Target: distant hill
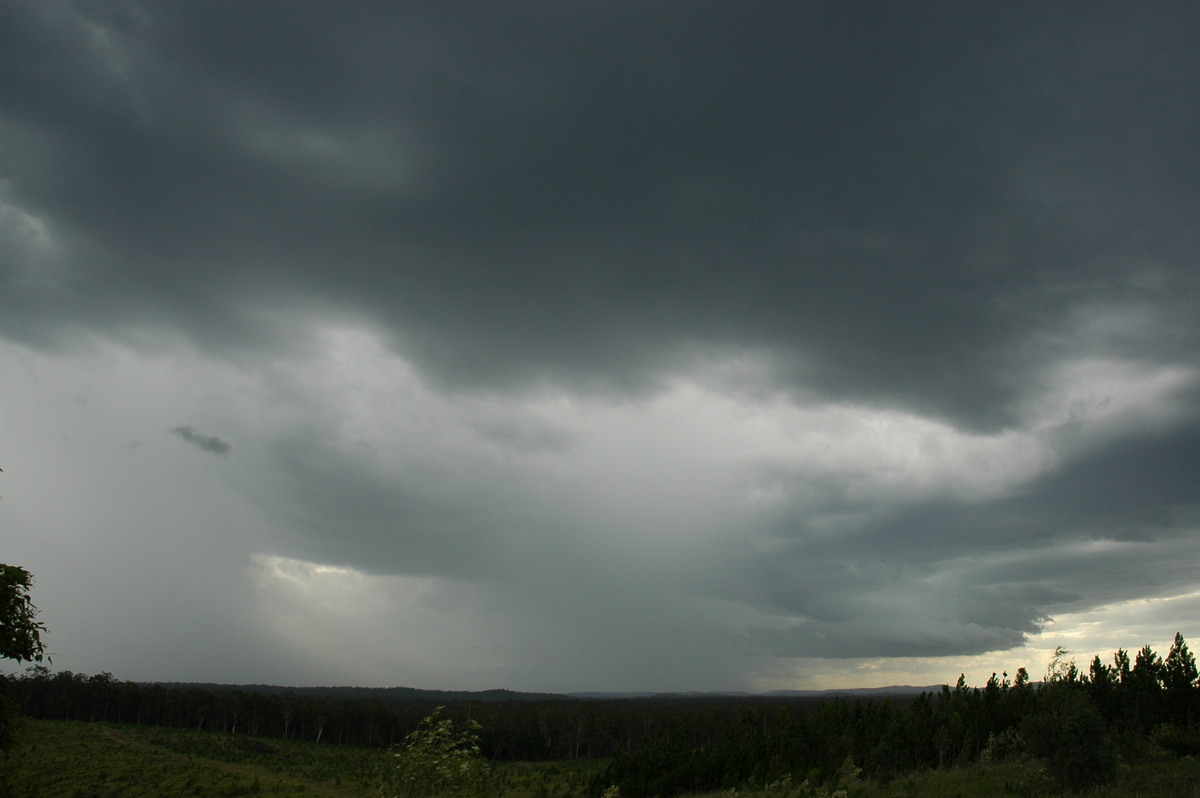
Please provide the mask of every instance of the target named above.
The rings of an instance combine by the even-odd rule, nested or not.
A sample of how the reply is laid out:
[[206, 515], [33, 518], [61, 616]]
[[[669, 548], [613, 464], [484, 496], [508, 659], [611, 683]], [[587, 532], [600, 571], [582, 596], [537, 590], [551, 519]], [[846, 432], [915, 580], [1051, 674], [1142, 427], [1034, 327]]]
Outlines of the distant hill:
[[181, 682], [155, 682], [139, 684], [177, 690], [194, 689], [269, 694], [290, 694], [349, 699], [376, 699], [392, 702], [534, 701], [573, 699], [582, 700], [634, 699], [639, 698], [750, 698], [757, 697], [808, 698], [914, 696], [923, 692], [938, 693], [942, 686], [894, 686], [821, 690], [778, 690], [760, 693], [732, 691], [692, 691], [670, 692], [638, 691], [593, 691], [562, 693], [539, 693], [497, 689], [477, 691], [454, 691], [421, 689], [401, 686], [385, 688], [338, 686], [315, 686], [297, 687], [259, 684], [245, 685]]
[[428, 690], [401, 686], [385, 688], [353, 687], [349, 686], [310, 686], [300, 687], [256, 684], [248, 685], [181, 682], [138, 683], [142, 686], [157, 686], [174, 690], [198, 689], [202, 690], [270, 694], [290, 694], [348, 699], [378, 699], [391, 702], [485, 701], [520, 701], [560, 699], [568, 696], [549, 693], [529, 693], [503, 689], [493, 689], [478, 691], [458, 691]]
[[923, 686], [899, 685], [870, 688], [856, 688], [821, 690], [778, 690], [767, 692], [763, 695], [787, 697], [793, 696], [800, 697], [833, 697], [840, 696], [863, 697], [900, 696], [916, 696], [922, 693], [939, 693], [943, 685], [939, 685]]
[[925, 686], [898, 685], [870, 688], [855, 688], [820, 690], [777, 690], [759, 693], [731, 691], [646, 692], [578, 692], [565, 694], [569, 697], [595, 699], [646, 698], [664, 698], [745, 697], [750, 698], [759, 697], [833, 698], [839, 696], [856, 697], [916, 696], [924, 692], [937, 694], [943, 685]]

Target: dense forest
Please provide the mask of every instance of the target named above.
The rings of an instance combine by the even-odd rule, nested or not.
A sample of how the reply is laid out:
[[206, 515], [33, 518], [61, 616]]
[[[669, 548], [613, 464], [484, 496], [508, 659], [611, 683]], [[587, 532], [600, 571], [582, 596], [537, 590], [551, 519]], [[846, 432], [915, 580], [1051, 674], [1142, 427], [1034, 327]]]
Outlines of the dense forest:
[[557, 760], [606, 757], [611, 760], [595, 789], [616, 784], [625, 798], [809, 780], [827, 780], [850, 768], [880, 783], [912, 771], [1029, 756], [1039, 758], [1059, 785], [1073, 788], [1110, 781], [1120, 760], [1142, 757], [1149, 746], [1179, 754], [1200, 754], [1200, 691], [1196, 663], [1182, 635], [1178, 635], [1164, 659], [1147, 646], [1133, 654], [1119, 649], [1107, 664], [1097, 655], [1085, 670], [1060, 649], [1040, 682], [1031, 681], [1024, 667], [1012, 676], [994, 674], [983, 687], [949, 686], [914, 697], [900, 695], [851, 698], [712, 696], [594, 699], [508, 693], [424, 693], [400, 690], [341, 693], [336, 689], [229, 688], [216, 685], [172, 685], [125, 683], [105, 673], [90, 676], [36, 666], [8, 681], [7, 692], [22, 714], [39, 718], [188, 727], [245, 735], [383, 747], [402, 741], [437, 704], [451, 717], [479, 722], [481, 753], [493, 760]]

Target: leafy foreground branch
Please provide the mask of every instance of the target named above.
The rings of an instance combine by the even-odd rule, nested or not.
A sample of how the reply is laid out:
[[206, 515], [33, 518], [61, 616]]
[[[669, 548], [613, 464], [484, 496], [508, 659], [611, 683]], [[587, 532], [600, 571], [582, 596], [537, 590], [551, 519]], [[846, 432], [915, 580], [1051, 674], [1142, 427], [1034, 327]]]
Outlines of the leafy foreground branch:
[[[0, 563], [0, 658], [21, 662], [36, 662], [49, 661], [41, 636], [45, 631], [45, 625], [37, 620], [38, 611], [30, 595], [33, 584], [33, 577], [26, 569], [17, 566]], [[14, 730], [17, 716], [16, 707], [7, 695], [7, 679], [0, 672], [0, 752], [9, 749], [14, 741]]]
[[9, 659], [19, 662], [41, 662], [45, 658], [45, 648], [40, 636], [46, 631], [44, 625], [37, 619], [38, 611], [30, 595], [33, 584], [33, 576], [22, 567], [0, 563], [0, 659]]

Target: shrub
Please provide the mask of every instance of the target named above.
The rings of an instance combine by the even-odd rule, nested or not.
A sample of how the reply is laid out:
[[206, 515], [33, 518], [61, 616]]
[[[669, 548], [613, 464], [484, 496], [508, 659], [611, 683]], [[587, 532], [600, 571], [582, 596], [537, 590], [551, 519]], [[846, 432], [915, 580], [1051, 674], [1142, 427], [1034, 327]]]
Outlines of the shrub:
[[418, 728], [407, 736], [394, 754], [398, 761], [398, 774], [410, 796], [481, 786], [489, 770], [488, 764], [481, 754], [478, 740], [479, 724], [472, 720], [457, 726], [452, 720], [439, 717], [443, 707], [439, 707], [422, 721]]
[[1195, 756], [1200, 755], [1200, 732], [1193, 729], [1187, 729], [1164, 724], [1155, 728], [1151, 734], [1151, 739], [1154, 744], [1163, 751], [1176, 756]]
[[1026, 750], [1026, 743], [1017, 727], [1009, 727], [998, 733], [990, 733], [986, 745], [980, 755], [980, 760], [985, 763], [1017, 760], [1023, 756]]
[[1062, 788], [1074, 790], [1111, 783], [1117, 776], [1117, 758], [1114, 745], [1108, 735], [1103, 719], [1095, 705], [1085, 693], [1069, 684], [1053, 684], [1047, 687], [1042, 711], [1025, 721], [1021, 730], [1033, 753], [1044, 761], [1047, 773]]

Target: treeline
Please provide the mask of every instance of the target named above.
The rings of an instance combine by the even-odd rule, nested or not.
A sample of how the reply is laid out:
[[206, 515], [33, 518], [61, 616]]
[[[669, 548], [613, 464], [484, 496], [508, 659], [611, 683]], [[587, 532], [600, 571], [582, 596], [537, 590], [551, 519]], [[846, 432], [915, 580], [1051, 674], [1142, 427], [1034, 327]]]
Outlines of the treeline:
[[1155, 750], [1182, 755], [1200, 755], [1200, 691], [1196, 664], [1182, 635], [1177, 635], [1165, 660], [1146, 645], [1132, 659], [1126, 650], [1118, 650], [1108, 665], [1097, 655], [1085, 674], [1060, 648], [1041, 683], [1031, 683], [1024, 667], [1011, 679], [993, 674], [983, 688], [965, 686], [962, 676], [953, 689], [948, 686], [905, 703], [897, 700], [849, 701], [837, 699], [800, 714], [784, 709], [748, 706], [708, 739], [687, 739], [682, 727], [676, 735], [649, 740], [635, 751], [618, 754], [598, 783], [618, 785], [627, 798], [786, 783], [829, 783], [848, 771], [884, 783], [903, 773], [1029, 756], [1038, 759], [1061, 788], [1076, 789], [1113, 780], [1120, 758], [1138, 760]]
[[384, 748], [402, 741], [438, 705], [446, 707], [444, 715], [456, 721], [471, 719], [481, 723], [480, 746], [488, 759], [536, 761], [610, 757], [661, 741], [685, 739], [695, 741], [709, 740], [746, 706], [765, 718], [784, 708], [801, 712], [822, 702], [814, 698], [760, 698], [726, 697], [596, 699], [492, 692], [459, 694], [382, 691], [365, 699], [357, 689], [346, 693], [340, 688], [308, 688], [296, 690], [265, 686], [234, 689], [220, 685], [178, 684], [142, 684], [118, 680], [108, 673], [89, 675], [34, 666], [8, 683], [8, 692], [21, 714], [39, 719], [139, 724], [205, 730], [253, 736]]
[[487, 700], [478, 697], [349, 698], [332, 691], [272, 692], [207, 685], [149, 685], [120, 681], [105, 673], [90, 676], [36, 666], [8, 682], [8, 692], [22, 714], [40, 718], [157, 725], [326, 743], [386, 747], [402, 741], [440, 703], [450, 719], [479, 721], [481, 753], [493, 760], [557, 760], [604, 757], [613, 759], [595, 789], [617, 784], [626, 798], [767, 785], [785, 779], [827, 781], [850, 769], [879, 781], [925, 768], [939, 768], [1026, 755], [1041, 759], [1064, 786], [1081, 786], [1111, 779], [1119, 755], [1132, 758], [1150, 742], [1174, 752], [1200, 754], [1200, 687], [1195, 660], [1180, 634], [1164, 659], [1147, 646], [1133, 655], [1119, 649], [1107, 664], [1097, 656], [1085, 671], [1060, 651], [1041, 682], [1033, 683], [1023, 668], [1013, 675], [993, 675], [983, 687], [949, 686], [916, 697], [882, 696], [862, 699], [795, 697], [661, 697], [606, 699], [522, 696], [522, 700]]
[[[9, 681], [7, 692], [22, 715], [43, 719], [140, 724], [205, 730], [262, 737], [387, 748], [406, 737], [436, 705], [446, 705], [454, 717], [486, 717], [499, 731], [509, 727], [514, 714], [501, 709], [510, 703], [520, 703], [504, 695], [410, 691], [403, 689], [365, 692], [338, 688], [309, 688], [293, 690], [271, 686], [251, 686], [241, 689], [212, 684], [143, 684], [118, 680], [110, 672], [91, 675], [62, 671], [55, 673], [36, 665]], [[539, 704], [535, 719], [525, 723], [549, 732], [552, 719], [563, 714], [557, 705], [573, 703], [564, 699], [528, 701]], [[508, 754], [513, 747], [508, 740], [498, 740], [494, 752], [499, 758], [519, 758], [533, 750]], [[565, 745], [551, 745], [549, 752], [537, 758], [564, 758]], [[521, 739], [501, 731], [498, 737]]]

